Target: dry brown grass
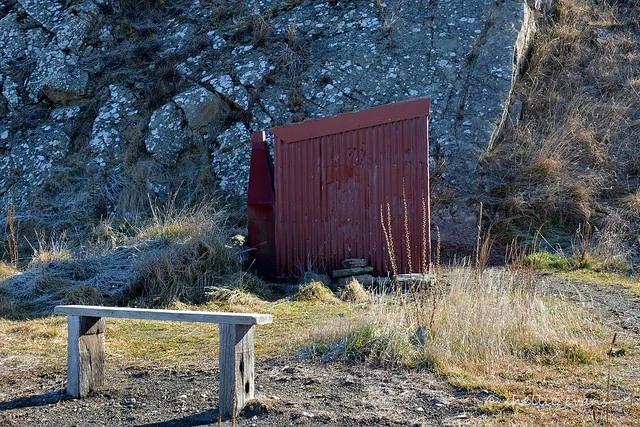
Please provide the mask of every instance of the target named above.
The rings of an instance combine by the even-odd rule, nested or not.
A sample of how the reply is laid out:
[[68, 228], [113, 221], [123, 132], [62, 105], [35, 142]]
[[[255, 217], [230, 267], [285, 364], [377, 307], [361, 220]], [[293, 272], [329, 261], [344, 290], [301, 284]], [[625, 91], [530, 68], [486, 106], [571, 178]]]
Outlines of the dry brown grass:
[[340, 301], [334, 296], [332, 291], [321, 282], [315, 281], [300, 286], [298, 293], [294, 296], [294, 300], [306, 302], [318, 302], [326, 304], [335, 304]]
[[[499, 401], [479, 403], [478, 413], [491, 417], [479, 420], [480, 425], [567, 425], [603, 425], [607, 414], [611, 415], [611, 425], [627, 425], [640, 411], [640, 406], [629, 397], [638, 391], [637, 383], [631, 378], [640, 355], [640, 347], [627, 337], [621, 357], [607, 358], [612, 332], [600, 324], [594, 315], [566, 300], [544, 296], [537, 291], [537, 279], [525, 270], [486, 270], [479, 280], [475, 270], [466, 268], [441, 269], [442, 290], [435, 305], [432, 322], [418, 322], [412, 310], [421, 311], [421, 298], [415, 296], [399, 295], [378, 296], [372, 304], [369, 313], [350, 322], [336, 322], [333, 327], [318, 327], [306, 351], [324, 360], [345, 358], [393, 367], [417, 368], [431, 370], [441, 375], [458, 390], [469, 394], [488, 393], [498, 396]], [[606, 398], [608, 375], [617, 386], [610, 398]], [[431, 325], [421, 333], [420, 325]]]
[[[348, 333], [347, 344], [366, 355], [374, 354], [373, 361], [381, 354], [386, 354], [385, 361], [391, 365], [438, 367], [440, 372], [472, 368], [487, 373], [504, 360], [521, 361], [528, 363], [558, 365], [587, 363], [598, 358], [603, 330], [588, 313], [560, 300], [550, 299], [538, 294], [527, 276], [513, 271], [486, 270], [480, 277], [472, 268], [454, 268], [443, 272], [440, 285], [442, 289], [435, 304], [431, 305], [430, 297], [421, 297], [419, 293], [385, 296], [378, 296], [372, 306], [371, 317]], [[428, 325], [423, 337], [416, 336], [424, 325]], [[374, 344], [378, 350], [374, 351], [367, 347]]]
[[0, 262], [0, 281], [2, 281], [19, 273], [19, 271], [16, 266], [4, 262]]
[[[199, 307], [175, 304], [171, 307], [200, 310], [272, 313], [275, 323], [256, 329], [256, 352], [260, 358], [294, 352], [302, 345], [309, 344], [307, 354], [327, 354], [333, 358], [342, 354], [391, 366], [415, 366], [440, 372], [457, 390], [471, 396], [484, 390], [505, 400], [495, 403], [481, 402], [477, 412], [486, 416], [478, 421], [483, 425], [603, 425], [608, 406], [612, 425], [632, 425], [640, 413], [640, 405], [630, 397], [640, 393], [635, 373], [640, 362], [640, 347], [627, 339], [619, 340], [617, 347], [624, 349], [624, 355], [610, 359], [606, 357], [612, 335], [596, 323], [587, 312], [563, 301], [541, 297], [525, 279], [526, 288], [517, 285], [521, 272], [486, 270], [479, 285], [472, 269], [443, 269], [444, 293], [437, 307], [434, 324], [423, 345], [415, 333], [413, 318], [402, 311], [409, 307], [389, 298], [378, 298], [373, 305], [348, 304], [333, 300], [329, 303], [287, 300], [271, 303], [245, 296], [230, 302], [211, 302]], [[195, 365], [216, 355], [218, 338], [214, 326], [199, 324], [108, 319], [108, 364], [127, 366], [166, 366]], [[0, 385], [10, 384], [18, 376], [36, 376], [46, 368], [64, 373], [66, 345], [66, 318], [55, 316], [32, 320], [18, 321], [0, 320]], [[607, 375], [612, 382], [610, 399], [606, 398]], [[341, 341], [340, 345], [323, 343], [318, 337]]]
[[66, 261], [72, 259], [73, 255], [68, 246], [65, 232], [59, 235], [51, 234], [48, 239], [44, 234], [37, 233], [38, 244], [37, 242], [38, 247], [33, 249], [33, 254], [28, 266], [30, 268], [44, 265], [56, 261]]
[[372, 296], [371, 293], [367, 292], [363, 287], [357, 280], [353, 279], [345, 285], [345, 287], [340, 291], [339, 296], [340, 300], [348, 302], [357, 303], [367, 302], [371, 300]]
[[635, 195], [640, 187], [640, 156], [636, 144], [640, 136], [640, 101], [638, 79], [640, 71], [640, 44], [638, 18], [640, 14], [640, 3], [559, 0], [547, 24], [538, 35], [528, 68], [515, 93], [524, 103], [523, 120], [513, 128], [508, 128], [487, 162], [487, 171], [497, 177], [493, 190], [497, 202], [498, 222], [504, 223], [500, 229], [512, 232], [537, 229], [552, 230], [554, 235], [570, 234], [589, 221], [600, 231], [594, 234], [594, 245], [600, 238], [609, 239], [606, 221], [613, 214], [627, 223], [624, 227], [616, 226], [619, 254], [636, 255], [640, 254], [640, 244], [633, 238], [632, 231], [638, 227], [638, 204]]
[[[241, 270], [241, 260], [236, 249], [230, 246], [231, 237], [228, 229], [215, 219], [214, 212], [207, 222], [190, 222], [193, 216], [189, 215], [187, 222], [175, 219], [151, 229], [151, 235], [157, 238], [169, 238], [178, 242], [157, 251], [146, 254], [137, 267], [137, 276], [132, 286], [131, 295], [142, 299], [140, 303], [155, 305], [165, 305], [175, 301], [191, 303], [201, 303], [205, 301], [207, 288], [221, 286]], [[193, 234], [194, 228], [199, 231]]]

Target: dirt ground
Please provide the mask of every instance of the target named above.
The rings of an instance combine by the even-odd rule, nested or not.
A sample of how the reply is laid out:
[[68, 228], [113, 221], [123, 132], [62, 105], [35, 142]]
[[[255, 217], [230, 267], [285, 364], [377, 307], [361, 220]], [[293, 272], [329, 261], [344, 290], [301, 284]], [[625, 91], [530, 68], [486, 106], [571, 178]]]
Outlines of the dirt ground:
[[[391, 426], [460, 425], [472, 416], [471, 409], [478, 404], [475, 400], [490, 397], [457, 395], [451, 387], [427, 373], [391, 371], [356, 365], [332, 364], [306, 360], [271, 359], [258, 361], [256, 365], [256, 404], [249, 405], [236, 421], [236, 425], [243, 426], [327, 425], [334, 426]], [[64, 373], [56, 373], [19, 381], [16, 389], [6, 401], [0, 403], [0, 424], [20, 426], [102, 426], [128, 425], [145, 426], [184, 426], [217, 425], [217, 376], [212, 370], [201, 367], [184, 368], [178, 371], [113, 368], [108, 369], [109, 387], [83, 400], [67, 400], [63, 393]], [[222, 425], [232, 424], [229, 420]]]
[[[256, 359], [256, 401], [247, 407], [235, 421], [225, 421], [221, 425], [254, 426], [404, 426], [465, 425], [481, 417], [474, 410], [482, 401], [499, 398], [487, 392], [465, 394], [430, 373], [388, 370], [363, 365], [300, 359], [292, 355], [273, 359]], [[36, 375], [27, 373], [0, 392], [0, 425], [15, 426], [186, 426], [217, 425], [217, 364], [213, 357], [201, 365], [169, 369], [157, 368], [147, 369], [107, 365], [108, 385], [101, 391], [81, 400], [67, 399], [64, 394], [65, 372], [53, 370]], [[544, 289], [551, 294], [561, 294], [599, 313], [605, 322], [634, 339], [640, 339], [640, 300], [616, 285], [600, 286], [558, 278], [544, 278]]]

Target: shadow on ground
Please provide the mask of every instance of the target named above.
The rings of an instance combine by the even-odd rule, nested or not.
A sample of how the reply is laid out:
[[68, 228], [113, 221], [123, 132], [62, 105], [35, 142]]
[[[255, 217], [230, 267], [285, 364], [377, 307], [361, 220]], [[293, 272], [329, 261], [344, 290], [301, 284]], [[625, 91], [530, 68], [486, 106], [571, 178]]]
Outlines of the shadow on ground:
[[56, 390], [54, 391], [49, 391], [42, 394], [25, 397], [21, 397], [5, 402], [0, 402], [0, 411], [15, 409], [44, 406], [56, 403], [67, 398], [64, 390]]
[[182, 418], [155, 423], [143, 424], [139, 427], [186, 427], [208, 425], [212, 424], [218, 420], [218, 410], [210, 410]]

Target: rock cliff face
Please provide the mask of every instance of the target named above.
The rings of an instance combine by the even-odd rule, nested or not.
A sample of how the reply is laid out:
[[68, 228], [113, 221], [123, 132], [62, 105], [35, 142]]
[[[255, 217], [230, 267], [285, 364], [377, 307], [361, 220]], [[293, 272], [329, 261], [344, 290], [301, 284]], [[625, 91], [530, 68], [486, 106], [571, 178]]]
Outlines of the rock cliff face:
[[150, 200], [165, 200], [172, 194], [195, 198], [221, 190], [228, 196], [244, 196], [248, 179], [251, 132], [289, 123], [424, 96], [432, 96], [432, 121], [430, 127], [434, 189], [434, 220], [441, 228], [443, 241], [473, 242], [478, 183], [478, 161], [508, 119], [510, 93], [523, 65], [545, 2], [517, 0], [401, 0], [376, 1], [244, 0], [0, 0], [0, 210], [13, 203], [22, 216], [56, 220], [64, 227], [110, 214], [135, 215], [147, 208]]

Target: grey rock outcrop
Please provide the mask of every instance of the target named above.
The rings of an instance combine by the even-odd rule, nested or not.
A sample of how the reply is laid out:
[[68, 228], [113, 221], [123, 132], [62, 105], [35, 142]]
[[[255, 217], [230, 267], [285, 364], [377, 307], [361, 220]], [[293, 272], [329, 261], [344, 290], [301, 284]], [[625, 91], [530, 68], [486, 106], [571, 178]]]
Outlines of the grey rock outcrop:
[[202, 87], [193, 87], [177, 95], [173, 100], [182, 111], [188, 124], [189, 128], [195, 131], [199, 130], [213, 122], [223, 122], [228, 112], [229, 108], [218, 96]]
[[137, 98], [134, 93], [125, 87], [113, 84], [109, 86], [109, 97], [99, 110], [94, 120], [89, 141], [89, 146], [92, 156], [91, 160], [101, 167], [115, 167], [124, 161], [127, 147], [137, 138], [141, 138], [142, 134], [139, 128], [139, 108], [137, 104]]
[[44, 125], [38, 128], [30, 130], [22, 142], [12, 147], [11, 153], [0, 166], [4, 171], [0, 183], [0, 188], [7, 192], [2, 195], [10, 197], [18, 208], [24, 209], [28, 206], [29, 196], [34, 188], [41, 186], [51, 175], [54, 170], [61, 164], [63, 159], [68, 155], [70, 146], [70, 137], [58, 126]]
[[[432, 96], [431, 142], [434, 174], [441, 178], [435, 183], [433, 221], [439, 225], [443, 241], [474, 241], [479, 172], [478, 161], [508, 121], [511, 91], [526, 62], [525, 57], [535, 34], [537, 17], [547, 9], [552, 0], [431, 0], [390, 0], [385, 2], [253, 0], [237, 1], [232, 9], [217, 9], [217, 3], [177, 0], [170, 7], [164, 2], [135, 4], [136, 10], [124, 10], [118, 0], [20, 0], [11, 7], [0, 7], [0, 139], [3, 155], [0, 165], [0, 210], [13, 202], [29, 210], [31, 189], [61, 178], [54, 171], [74, 170], [76, 182], [85, 182], [96, 204], [116, 211], [118, 203], [141, 206], [147, 202], [146, 191], [165, 198], [182, 187], [197, 193], [207, 192], [201, 184], [214, 182], [228, 197], [246, 195], [252, 132], [274, 126], [424, 96]], [[78, 183], [73, 192], [84, 191]]]
[[201, 81], [203, 83], [211, 85], [216, 92], [231, 101], [232, 105], [237, 108], [245, 110], [249, 107], [250, 97], [248, 90], [244, 87], [239, 85], [235, 85], [231, 76], [227, 74], [217, 77], [213, 75], [205, 76]]
[[179, 153], [186, 149], [191, 142], [189, 129], [184, 124], [185, 120], [182, 112], [174, 102], [169, 102], [154, 112], [151, 116], [149, 123], [149, 132], [145, 142], [147, 151], [158, 161], [165, 166], [175, 166]]
[[1, 19], [0, 20], [0, 63], [6, 64], [10, 60], [18, 57], [24, 54], [27, 46], [24, 33], [21, 28], [17, 20], [17, 13], [10, 13]]
[[241, 195], [246, 194], [246, 190], [248, 185], [249, 165], [251, 150], [251, 134], [242, 123], [238, 122], [218, 136], [218, 148], [216, 154], [213, 155], [213, 169], [220, 178], [220, 188], [224, 191], [234, 195]]

